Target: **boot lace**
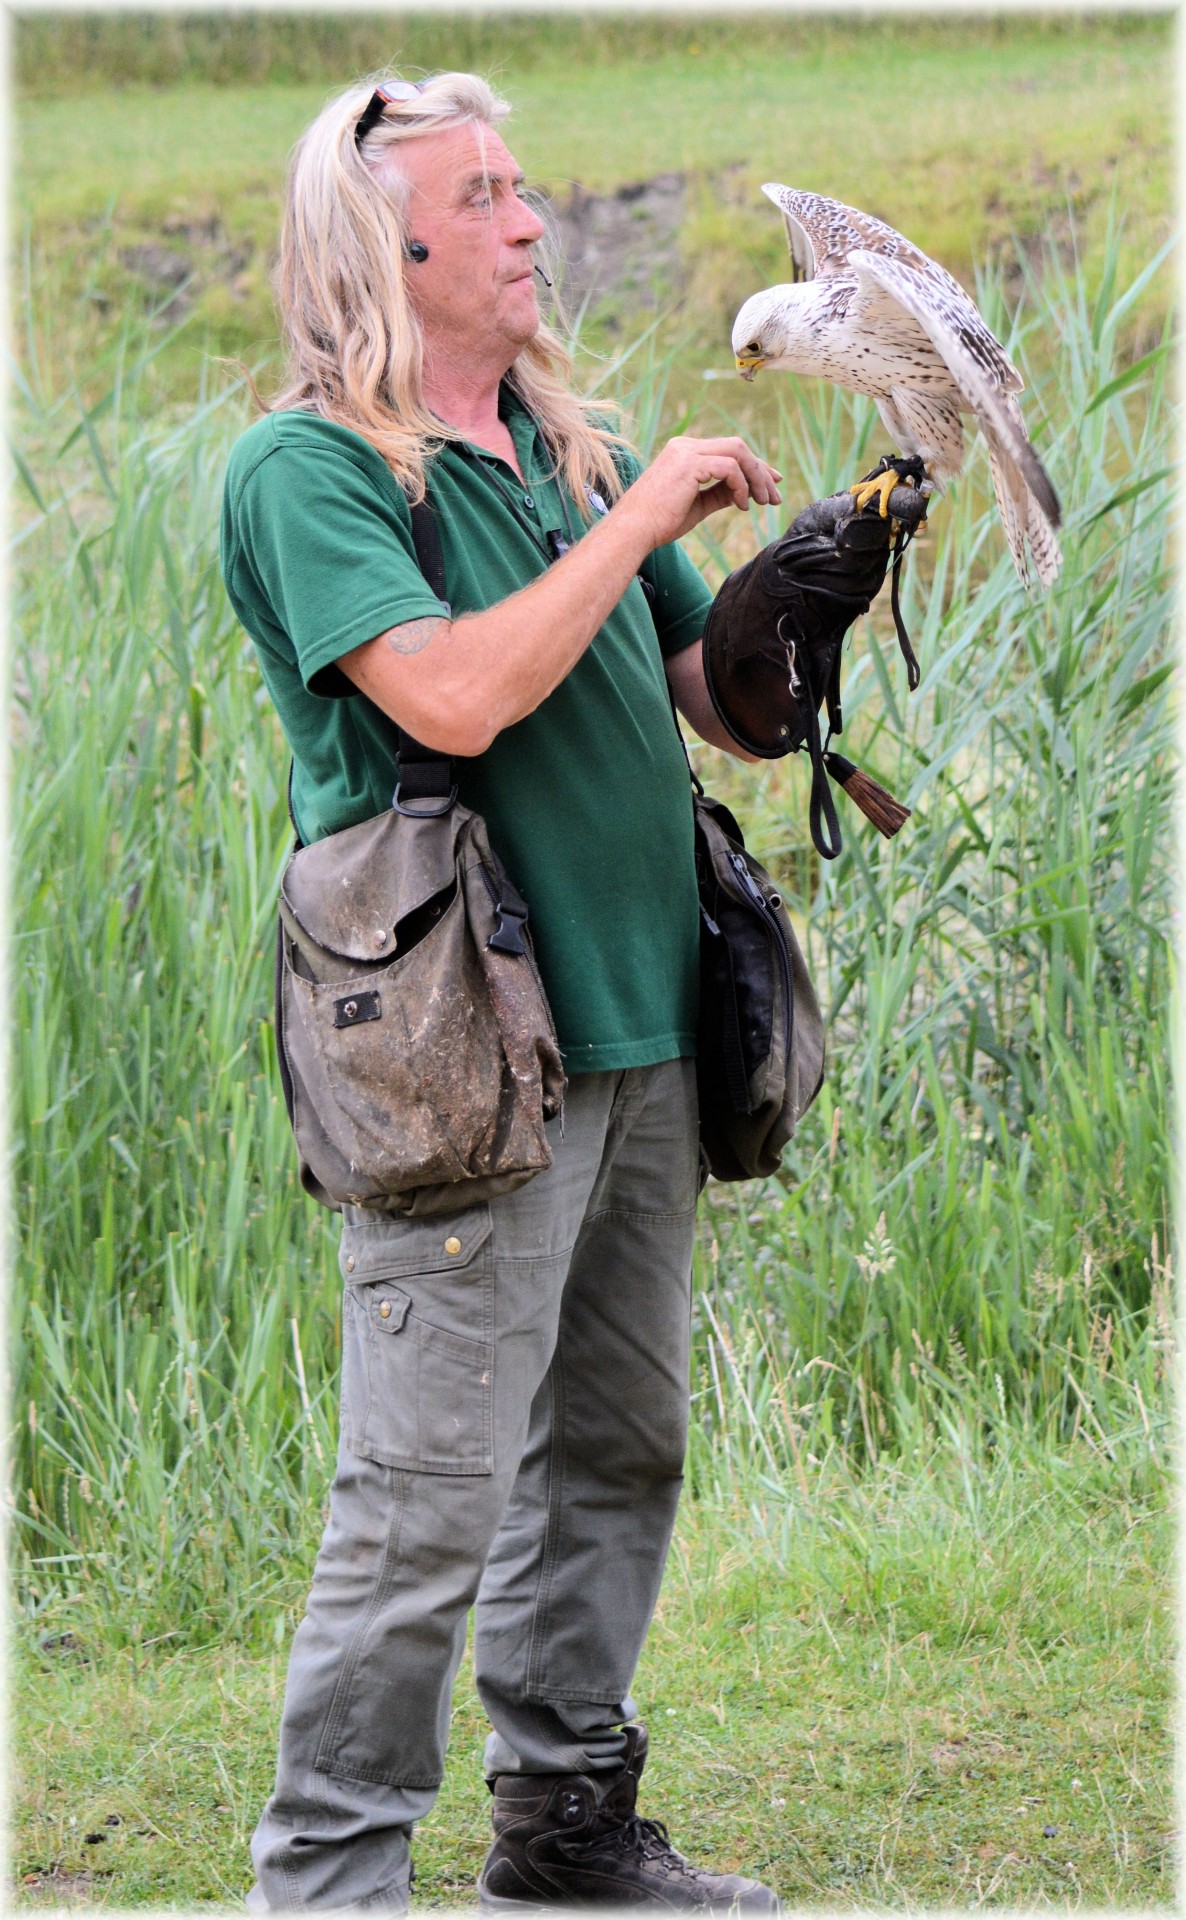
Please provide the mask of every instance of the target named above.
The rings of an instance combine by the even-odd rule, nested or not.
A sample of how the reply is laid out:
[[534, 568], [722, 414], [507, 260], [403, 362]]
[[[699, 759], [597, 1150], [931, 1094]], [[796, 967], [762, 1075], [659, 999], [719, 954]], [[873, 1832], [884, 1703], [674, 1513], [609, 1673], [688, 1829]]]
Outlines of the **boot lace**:
[[607, 1833], [595, 1837], [580, 1848], [583, 1853], [608, 1852], [631, 1856], [659, 1865], [664, 1872], [678, 1872], [686, 1869], [688, 1863], [671, 1842], [664, 1822], [631, 1813]]

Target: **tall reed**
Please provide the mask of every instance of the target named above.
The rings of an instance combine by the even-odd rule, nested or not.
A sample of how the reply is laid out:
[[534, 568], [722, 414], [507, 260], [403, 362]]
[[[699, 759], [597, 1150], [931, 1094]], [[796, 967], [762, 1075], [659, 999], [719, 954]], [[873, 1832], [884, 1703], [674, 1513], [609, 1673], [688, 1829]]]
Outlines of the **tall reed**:
[[[976, 470], [934, 509], [931, 558], [907, 569], [905, 610], [926, 675], [911, 701], [880, 609], [857, 637], [846, 666], [845, 705], [858, 755], [915, 809], [900, 839], [883, 847], [852, 814], [841, 860], [821, 869], [807, 843], [802, 769], [712, 770], [801, 906], [832, 1024], [831, 1077], [778, 1180], [708, 1194], [698, 1267], [694, 1484], [704, 1497], [793, 1500], [829, 1457], [911, 1459], [953, 1437], [981, 1456], [1007, 1439], [1156, 1463], [1163, 1443], [1170, 1322], [1166, 1112], [1170, 801], [1168, 516], [1172, 429], [1164, 353], [1129, 381], [1116, 361], [1117, 330], [1138, 290], [1104, 283], [1093, 302], [1054, 265], [1029, 291], [1028, 325], [1058, 347], [1028, 406], [1067, 506], [1065, 572], [1053, 596], [1027, 604], [1015, 584]], [[333, 1221], [300, 1196], [275, 1068], [270, 992], [272, 910], [288, 840], [283, 743], [216, 570], [221, 467], [246, 411], [238, 389], [214, 388], [181, 420], [144, 412], [149, 337], [131, 330], [112, 348], [88, 409], [25, 356], [17, 405], [25, 519], [15, 541], [12, 1131], [18, 1240], [11, 1293], [14, 1551], [25, 1608], [37, 1618], [85, 1608], [106, 1634], [137, 1641], [279, 1631], [303, 1584], [332, 1456], [339, 1309]], [[785, 383], [781, 457], [796, 498], [831, 490], [877, 439], [865, 408]], [[659, 432], [663, 368], [637, 358], [624, 368], [648, 436]]]
[[[796, 1140], [783, 1175], [763, 1190], [709, 1195], [713, 1257], [704, 1277], [705, 1336], [730, 1375], [727, 1327], [771, 1358], [758, 1369], [785, 1398], [797, 1367], [817, 1435], [875, 1454], [918, 1433], [921, 1403], [955, 1407], [986, 1437], [1012, 1419], [1051, 1439], [1148, 1429], [1150, 1407], [1163, 1407], [1171, 1316], [1167, 1046], [1174, 869], [1168, 842], [1174, 771], [1169, 703], [1174, 589], [1169, 553], [1175, 421], [1166, 393], [1169, 339], [1135, 369], [1117, 364], [1117, 333], [1147, 277], [1120, 292], [1108, 265], [1095, 299], [1052, 258], [1029, 292], [1041, 359], [1026, 412], [1064, 496], [1064, 569], [1053, 593], [1028, 599], [1018, 588], [986, 490], [982, 453], [950, 497], [932, 505], [931, 551], [907, 561], [903, 607], [925, 674], [910, 698], [887, 611], [878, 604], [846, 661], [843, 704], [856, 756], [913, 808], [907, 827], [887, 844], [847, 808], [843, 857], [820, 863], [805, 833], [806, 779], [774, 769], [755, 808], [738, 773], [724, 784], [752, 822], [754, 843], [801, 898], [829, 1008], [831, 1070], [824, 1094]], [[880, 450], [880, 430], [865, 407], [792, 390], [781, 419], [782, 464], [809, 496], [829, 491]], [[1002, 334], [1009, 325], [990, 284], [980, 303]], [[1028, 339], [1009, 343], [1025, 367]]]

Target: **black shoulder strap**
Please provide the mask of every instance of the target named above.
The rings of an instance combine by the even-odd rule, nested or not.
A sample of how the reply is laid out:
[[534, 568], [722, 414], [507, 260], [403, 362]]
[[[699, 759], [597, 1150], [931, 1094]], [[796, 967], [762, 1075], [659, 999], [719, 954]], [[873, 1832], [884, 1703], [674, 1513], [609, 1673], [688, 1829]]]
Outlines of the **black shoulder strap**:
[[409, 507], [417, 563], [429, 587], [448, 608], [442, 546], [436, 518], [426, 497]]
[[[421, 745], [402, 728], [398, 728], [399, 779], [393, 804], [439, 802], [437, 807], [416, 804], [413, 810], [420, 814], [447, 811], [456, 795], [451, 759]], [[449, 611], [440, 533], [434, 513], [425, 498], [409, 507], [417, 562], [427, 584]]]

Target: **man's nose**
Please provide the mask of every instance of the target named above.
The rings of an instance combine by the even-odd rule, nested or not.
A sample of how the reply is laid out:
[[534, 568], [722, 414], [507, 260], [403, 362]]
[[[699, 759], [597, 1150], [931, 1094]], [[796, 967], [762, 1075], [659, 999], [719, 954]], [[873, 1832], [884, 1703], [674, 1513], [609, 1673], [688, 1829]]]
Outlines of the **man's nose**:
[[543, 221], [528, 203], [516, 197], [516, 207], [508, 236], [513, 242], [523, 244], [533, 244], [544, 236], [546, 229]]

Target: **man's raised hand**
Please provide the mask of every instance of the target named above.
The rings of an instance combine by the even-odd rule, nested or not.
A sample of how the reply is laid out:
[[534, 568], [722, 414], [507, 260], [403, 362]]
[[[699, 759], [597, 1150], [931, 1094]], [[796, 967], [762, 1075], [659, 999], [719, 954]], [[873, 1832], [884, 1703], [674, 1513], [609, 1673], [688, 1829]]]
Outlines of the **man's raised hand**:
[[776, 506], [782, 501], [777, 485], [782, 475], [755, 454], [739, 436], [708, 439], [679, 436], [670, 440], [617, 504], [613, 512], [638, 520], [640, 532], [646, 535], [649, 550], [687, 534], [710, 514], [731, 505], [745, 512], [751, 504]]

